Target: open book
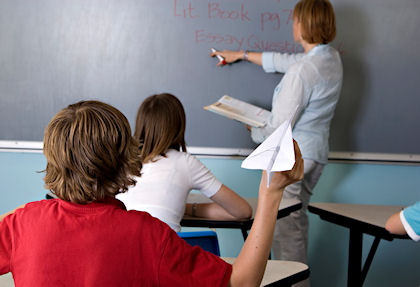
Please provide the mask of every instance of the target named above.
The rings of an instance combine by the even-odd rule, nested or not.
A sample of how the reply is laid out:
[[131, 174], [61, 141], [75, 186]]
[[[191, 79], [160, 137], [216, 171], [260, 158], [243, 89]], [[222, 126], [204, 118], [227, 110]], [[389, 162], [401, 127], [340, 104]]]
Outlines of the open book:
[[245, 102], [225, 95], [216, 102], [208, 106], [205, 106], [204, 109], [241, 122], [254, 127], [261, 127], [265, 126], [271, 114], [271, 112], [259, 107]]

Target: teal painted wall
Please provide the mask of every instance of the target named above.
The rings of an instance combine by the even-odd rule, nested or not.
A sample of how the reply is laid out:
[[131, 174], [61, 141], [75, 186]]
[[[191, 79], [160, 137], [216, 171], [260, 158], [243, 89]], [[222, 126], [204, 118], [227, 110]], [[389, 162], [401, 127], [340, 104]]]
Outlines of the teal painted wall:
[[[420, 199], [420, 166], [394, 165], [330, 163], [326, 168], [314, 192], [312, 201], [370, 204], [407, 205]], [[309, 264], [311, 269], [311, 277], [312, 286], [346, 286], [347, 272], [348, 229], [323, 221], [316, 215], [310, 214]], [[43, 199], [46, 191], [43, 187], [42, 177], [46, 162], [43, 154], [31, 153], [22, 153], [0, 152], [0, 213], [5, 212], [21, 204], [31, 201]], [[418, 268], [420, 255], [420, 243], [416, 243], [410, 240], [395, 240], [391, 242], [381, 241], [369, 272], [364, 286], [372, 287], [377, 286], [411, 286], [415, 287], [420, 285], [420, 273], [416, 272]], [[241, 159], [202, 158], [202, 160], [222, 182], [242, 195], [248, 197], [257, 196], [260, 172], [240, 169]], [[243, 241], [240, 231], [217, 229], [222, 256], [236, 256], [241, 248]], [[365, 257], [373, 238], [365, 235], [364, 246]]]
[[37, 200], [44, 199], [46, 191], [43, 186], [43, 177], [44, 175], [41, 171], [45, 169], [46, 165], [46, 160], [43, 154], [39, 153], [26, 153], [0, 152], [0, 212], [3, 213], [18, 206], [28, 202]]

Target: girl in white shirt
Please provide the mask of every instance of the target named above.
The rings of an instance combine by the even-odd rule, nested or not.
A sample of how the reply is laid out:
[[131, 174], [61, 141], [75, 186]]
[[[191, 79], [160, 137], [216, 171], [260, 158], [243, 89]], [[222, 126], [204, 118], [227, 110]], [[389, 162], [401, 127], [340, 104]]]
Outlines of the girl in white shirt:
[[[138, 110], [134, 136], [139, 143], [140, 153], [144, 164], [141, 177], [136, 178], [137, 184], [129, 189], [128, 192], [119, 194], [117, 198], [123, 202], [128, 210], [136, 210], [145, 211], [165, 222], [175, 231], [180, 231], [180, 222], [184, 214], [192, 216], [204, 217], [218, 220], [250, 218], [252, 214], [252, 210], [249, 204], [237, 194], [217, 180], [211, 172], [194, 156], [186, 152], [186, 147], [184, 136], [186, 123], [184, 110], [181, 102], [173, 95], [164, 93], [147, 97]], [[202, 204], [186, 204], [187, 196], [192, 189], [198, 190], [214, 201], [214, 203]]]

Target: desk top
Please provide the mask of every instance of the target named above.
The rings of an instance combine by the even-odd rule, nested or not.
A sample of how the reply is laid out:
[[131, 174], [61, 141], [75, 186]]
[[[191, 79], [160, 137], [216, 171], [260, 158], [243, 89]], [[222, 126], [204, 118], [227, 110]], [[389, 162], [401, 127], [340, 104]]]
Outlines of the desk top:
[[12, 273], [6, 273], [8, 274], [0, 275], [0, 287], [12, 287], [16, 286], [14, 284]]
[[[273, 260], [268, 260], [261, 286], [266, 286], [270, 284], [276, 283], [280, 283], [279, 281], [284, 284], [289, 283], [291, 284], [299, 282], [309, 277], [309, 269], [307, 265], [303, 263], [293, 261]], [[222, 259], [231, 264], [235, 261], [235, 258], [222, 257]]]
[[[181, 226], [196, 227], [227, 228], [250, 227], [253, 221], [258, 202], [258, 198], [244, 198], [251, 206], [253, 211], [251, 219], [242, 219], [234, 221], [216, 220], [205, 218], [188, 216], [184, 216], [181, 222]], [[292, 211], [298, 210], [302, 207], [302, 203], [298, 200], [294, 199], [282, 199], [279, 207], [278, 218], [280, 218], [289, 215]], [[213, 201], [201, 194], [197, 193], [191, 193], [187, 199], [187, 203], [209, 203]]]
[[323, 203], [310, 203], [307, 209], [311, 212], [319, 215], [322, 219], [341, 225], [351, 228], [355, 227], [363, 229], [363, 232], [376, 236], [383, 236], [384, 239], [391, 240], [394, 238], [407, 238], [407, 236], [391, 234], [385, 229], [385, 224], [388, 218], [393, 214], [402, 210], [403, 206], [370, 205], [358, 204], [328, 203]]

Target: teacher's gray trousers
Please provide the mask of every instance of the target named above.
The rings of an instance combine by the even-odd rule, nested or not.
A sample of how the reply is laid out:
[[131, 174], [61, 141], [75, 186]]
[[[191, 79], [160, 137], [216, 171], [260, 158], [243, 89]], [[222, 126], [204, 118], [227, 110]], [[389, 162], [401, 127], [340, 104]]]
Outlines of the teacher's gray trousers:
[[300, 200], [302, 203], [302, 207], [300, 210], [293, 212], [288, 216], [277, 220], [274, 235], [272, 247], [272, 254], [274, 259], [281, 260], [286, 260], [297, 261], [307, 263], [308, 229], [308, 223], [307, 208], [312, 192], [320, 177], [323, 169], [325, 165], [314, 161], [304, 159], [304, 176], [303, 180], [294, 184], [287, 186], [283, 194], [283, 198], [296, 199]]

